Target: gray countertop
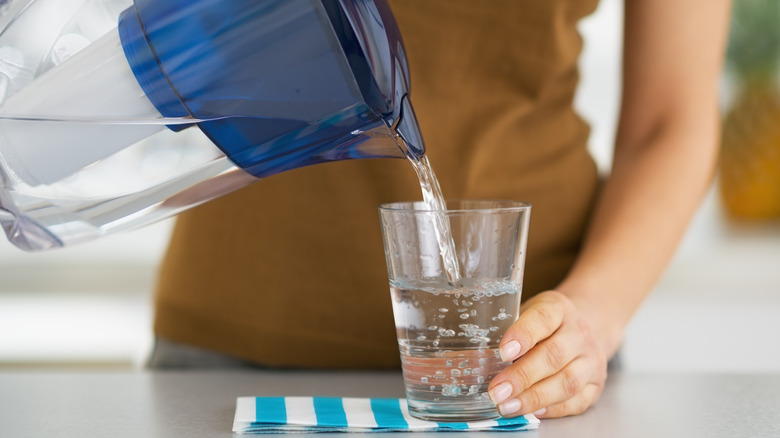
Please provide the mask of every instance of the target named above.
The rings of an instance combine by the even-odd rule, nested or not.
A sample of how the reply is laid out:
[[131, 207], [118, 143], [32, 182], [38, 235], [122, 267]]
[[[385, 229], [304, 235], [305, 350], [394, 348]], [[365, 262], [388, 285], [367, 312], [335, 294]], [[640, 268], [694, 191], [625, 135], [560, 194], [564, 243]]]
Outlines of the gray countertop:
[[[104, 437], [109, 438], [230, 437], [236, 396], [301, 396], [310, 395], [372, 397], [403, 397], [401, 373], [274, 371], [66, 372], [32, 371], [20, 372], [2, 371], [0, 375], [0, 436], [17, 438], [36, 437]], [[514, 433], [526, 437], [555, 437], [599, 438], [622, 437], [780, 437], [780, 375], [649, 374], [645, 375], [613, 373], [599, 402], [583, 415], [568, 418], [543, 420], [539, 430]], [[446, 435], [469, 436], [480, 433], [438, 432], [438, 436]], [[497, 437], [500, 433], [483, 432], [484, 436]], [[362, 434], [348, 434], [356, 438]]]

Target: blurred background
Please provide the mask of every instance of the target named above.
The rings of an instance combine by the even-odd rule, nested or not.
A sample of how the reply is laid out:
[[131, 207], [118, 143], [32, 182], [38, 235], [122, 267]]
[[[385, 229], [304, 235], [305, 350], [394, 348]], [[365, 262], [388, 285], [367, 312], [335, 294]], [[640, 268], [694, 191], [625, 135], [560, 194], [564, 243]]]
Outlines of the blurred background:
[[[668, 271], [629, 326], [622, 352], [624, 367], [631, 371], [780, 372], [780, 347], [775, 333], [780, 333], [780, 122], [780, 100], [778, 96], [780, 45], [779, 2], [772, 0], [736, 0], [728, 67], [724, 75], [722, 109], [725, 116], [722, 162], [717, 180], [704, 201]], [[37, 254], [23, 253], [4, 240], [0, 241], [0, 367], [67, 367], [134, 368], [142, 366], [151, 345], [151, 294], [157, 267], [165, 248], [174, 220], [168, 220], [146, 228], [67, 249]], [[592, 125], [591, 148], [601, 170], [608, 171], [618, 109], [622, 0], [603, 0], [597, 12], [580, 25], [586, 44], [581, 64], [582, 86], [575, 105]]]

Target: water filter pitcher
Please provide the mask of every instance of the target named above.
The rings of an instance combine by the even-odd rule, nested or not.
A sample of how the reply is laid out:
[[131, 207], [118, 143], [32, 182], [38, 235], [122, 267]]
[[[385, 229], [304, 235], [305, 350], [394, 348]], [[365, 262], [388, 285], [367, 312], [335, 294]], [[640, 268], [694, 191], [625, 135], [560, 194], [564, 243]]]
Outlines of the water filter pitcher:
[[25, 250], [41, 250], [91, 240], [109, 233], [148, 224], [276, 173], [308, 165], [335, 160], [421, 155], [425, 152], [409, 99], [409, 78], [404, 49], [395, 23], [385, 0], [0, 0], [0, 221], [11, 242]]

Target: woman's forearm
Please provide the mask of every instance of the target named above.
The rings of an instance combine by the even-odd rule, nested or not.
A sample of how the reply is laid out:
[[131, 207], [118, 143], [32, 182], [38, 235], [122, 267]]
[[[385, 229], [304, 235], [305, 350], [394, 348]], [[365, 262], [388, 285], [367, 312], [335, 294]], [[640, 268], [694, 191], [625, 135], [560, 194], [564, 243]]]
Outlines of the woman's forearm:
[[688, 131], [672, 128], [647, 139], [647, 144], [627, 149], [626, 153], [616, 155], [612, 174], [605, 184], [580, 255], [576, 264], [565, 280], [557, 289], [575, 302], [587, 314], [592, 316], [591, 323], [602, 339], [605, 353], [610, 357], [618, 347], [623, 330], [636, 309], [653, 287], [673, 255], [679, 241], [696, 210], [711, 181], [716, 159], [717, 118], [713, 115], [708, 126]]
[[730, 1], [726, 0], [626, 0], [622, 104], [611, 176], [607, 180], [591, 221], [581, 253], [573, 269], [558, 289], [569, 297], [587, 314], [591, 315], [593, 329], [602, 340], [605, 353], [611, 355], [617, 349], [621, 335], [631, 316], [661, 275], [711, 181], [716, 161], [719, 135], [718, 90], [728, 25]]

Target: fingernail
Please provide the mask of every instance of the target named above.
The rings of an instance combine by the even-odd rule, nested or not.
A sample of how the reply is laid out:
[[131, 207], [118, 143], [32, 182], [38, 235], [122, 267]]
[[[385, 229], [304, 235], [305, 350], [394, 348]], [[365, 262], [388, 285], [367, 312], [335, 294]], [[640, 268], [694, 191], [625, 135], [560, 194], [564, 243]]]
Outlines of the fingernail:
[[489, 395], [494, 404], [498, 404], [502, 402], [511, 396], [513, 390], [512, 385], [508, 382], [503, 382], [495, 387], [489, 391]]
[[509, 362], [515, 359], [521, 350], [521, 346], [519, 342], [515, 340], [512, 340], [500, 347], [499, 352], [501, 359], [505, 362]]
[[517, 412], [521, 409], [521, 402], [517, 399], [512, 399], [508, 401], [499, 405], [498, 406], [499, 413], [503, 416], [511, 415]]
[[545, 414], [547, 412], [546, 408], [543, 408], [538, 410], [534, 412], [533, 411], [533, 415], [537, 416], [541, 416]]

